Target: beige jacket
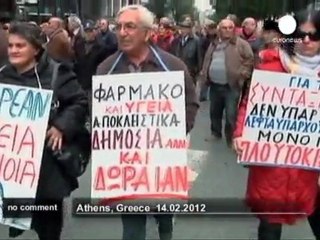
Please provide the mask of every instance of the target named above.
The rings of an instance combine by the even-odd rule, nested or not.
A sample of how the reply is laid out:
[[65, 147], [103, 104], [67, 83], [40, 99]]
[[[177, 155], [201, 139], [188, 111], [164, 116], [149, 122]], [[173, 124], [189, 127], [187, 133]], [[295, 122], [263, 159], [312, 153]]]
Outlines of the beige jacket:
[[[252, 50], [248, 42], [244, 40], [239, 37], [235, 37], [230, 40], [225, 50], [225, 61], [228, 81], [230, 86], [234, 88], [241, 89], [245, 81], [251, 78], [251, 76], [254, 66], [254, 55]], [[201, 79], [206, 82], [210, 82], [209, 76], [209, 72], [211, 61], [214, 56], [213, 54], [219, 40], [220, 39], [216, 39], [215, 41], [211, 43], [205, 55], [203, 66], [201, 73]]]

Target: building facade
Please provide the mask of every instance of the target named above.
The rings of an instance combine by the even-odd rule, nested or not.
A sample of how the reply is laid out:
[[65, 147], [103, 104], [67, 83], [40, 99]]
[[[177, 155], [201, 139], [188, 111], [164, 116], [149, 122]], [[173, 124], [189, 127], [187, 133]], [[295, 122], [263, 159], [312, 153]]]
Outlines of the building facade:
[[81, 11], [81, 0], [15, 0], [17, 7], [19, 10], [19, 16], [16, 16], [28, 20], [40, 22], [46, 20], [52, 16], [56, 16], [63, 17], [72, 14], [79, 14]]
[[9, 0], [0, 0], [0, 21], [2, 22], [6, 22], [10, 19], [14, 18], [16, 14], [17, 9], [15, 1]]
[[311, 4], [319, 8], [319, 0], [241, 0], [243, 1], [235, 0], [216, 0], [216, 12], [219, 18], [226, 16], [229, 12], [235, 14], [241, 18], [245, 17], [250, 16], [258, 18], [263, 18], [269, 16], [278, 16], [287, 13], [299, 11], [307, 8]]
[[83, 0], [81, 2], [81, 13], [83, 18], [87, 18], [94, 19], [98, 18], [102, 16], [105, 16], [109, 18], [114, 18], [119, 10], [124, 6], [134, 4], [140, 4], [144, 1], [142, 0], [94, 0], [94, 4], [93, 5], [93, 1]]
[[[124, 6], [131, 4], [141, 4], [147, 0], [80, 0], [0, 0], [2, 8], [5, 6], [9, 6], [6, 8], [12, 8], [9, 4], [15, 3], [15, 4], [19, 10], [20, 16], [25, 19], [36, 21], [42, 21], [52, 16], [64, 17], [73, 14], [79, 15], [83, 19], [96, 19], [102, 16], [105, 16], [109, 18], [114, 18], [119, 10]], [[5, 1], [8, 3], [4, 4]], [[1, 7], [0, 10], [1, 13]]]

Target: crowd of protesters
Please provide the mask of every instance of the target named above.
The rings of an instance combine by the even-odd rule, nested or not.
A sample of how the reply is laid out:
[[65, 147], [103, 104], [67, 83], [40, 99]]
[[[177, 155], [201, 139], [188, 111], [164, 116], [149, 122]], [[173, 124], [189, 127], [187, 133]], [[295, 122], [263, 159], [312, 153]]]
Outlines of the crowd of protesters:
[[[37, 194], [37, 202], [53, 201], [60, 205], [78, 185], [77, 179], [69, 176], [56, 165], [54, 151], [61, 148], [64, 142], [76, 141], [83, 125], [88, 121], [93, 75], [158, 71], [185, 71], [186, 115], [186, 134], [192, 130], [200, 101], [210, 100], [210, 135], [206, 141], [217, 141], [224, 137], [228, 145], [241, 155], [241, 139], [247, 102], [248, 88], [253, 70], [258, 69], [276, 72], [299, 73], [305, 75], [318, 77], [320, 70], [320, 13], [316, 11], [305, 12], [298, 16], [298, 33], [302, 41], [296, 45], [284, 46], [273, 39], [283, 37], [275, 19], [267, 19], [262, 23], [248, 16], [238, 27], [236, 16], [229, 15], [217, 22], [207, 19], [202, 27], [196, 29], [192, 17], [185, 15], [176, 25], [171, 19], [164, 17], [155, 26], [153, 14], [142, 6], [130, 5], [120, 10], [117, 16], [115, 25], [111, 27], [107, 18], [101, 18], [96, 22], [92, 20], [81, 21], [78, 16], [71, 16], [65, 21], [55, 16], [40, 25], [32, 22], [14, 22], [3, 25], [0, 31], [0, 83], [50, 89], [53, 70], [58, 63], [57, 87], [53, 90], [60, 104], [59, 113], [51, 114], [46, 142], [49, 147], [44, 152]], [[293, 224], [300, 218], [307, 217], [316, 239], [320, 240], [320, 220], [318, 208], [320, 204], [317, 197], [319, 190], [318, 181], [319, 173], [315, 171], [274, 167], [250, 166], [246, 197], [248, 205], [256, 212], [303, 212], [307, 215], [273, 215], [259, 216], [258, 240], [281, 240], [281, 224]], [[63, 213], [52, 215], [45, 213], [38, 214], [33, 216], [33, 227], [41, 240], [59, 240], [63, 225]], [[144, 240], [146, 236], [146, 215], [123, 215], [123, 240]], [[172, 240], [173, 214], [155, 215], [159, 228], [160, 240]], [[16, 236], [22, 233], [17, 229], [10, 228], [10, 236]], [[223, 118], [225, 112], [225, 125], [223, 131]], [[198, 85], [200, 92], [195, 94]]]

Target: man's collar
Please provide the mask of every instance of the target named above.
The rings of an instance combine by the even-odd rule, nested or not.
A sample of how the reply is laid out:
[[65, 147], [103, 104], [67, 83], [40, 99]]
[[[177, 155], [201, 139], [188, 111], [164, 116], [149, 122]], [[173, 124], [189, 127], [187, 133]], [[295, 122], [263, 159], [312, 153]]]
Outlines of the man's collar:
[[[236, 44], [237, 38], [237, 36], [233, 36], [233, 37], [226, 41], [232, 44]], [[221, 38], [219, 37], [217, 37], [215, 41], [216, 43], [217, 44], [222, 42]]]
[[[140, 63], [142, 64], [139, 65], [143, 65], [148, 63], [152, 64], [156, 66], [159, 66], [159, 64], [151, 49], [150, 50], [144, 61]], [[124, 52], [124, 58], [125, 62], [129, 64], [133, 64], [128, 58], [126, 54]], [[154, 45], [153, 47], [155, 48]]]
[[189, 33], [191, 34], [188, 34], [184, 36], [181, 35], [181, 38], [185, 39], [189, 39], [190, 37], [190, 39], [194, 38], [194, 34], [193, 33]]

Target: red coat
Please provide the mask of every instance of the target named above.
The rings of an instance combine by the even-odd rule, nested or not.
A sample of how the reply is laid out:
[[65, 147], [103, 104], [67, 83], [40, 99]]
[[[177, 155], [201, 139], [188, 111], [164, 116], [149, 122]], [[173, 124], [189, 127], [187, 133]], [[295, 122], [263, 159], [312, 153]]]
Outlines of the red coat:
[[[249, 172], [246, 197], [247, 203], [253, 212], [302, 212], [310, 215], [314, 210], [318, 189], [318, 172], [316, 171], [289, 168], [254, 166], [249, 166]], [[260, 52], [261, 63], [257, 67], [257, 69], [278, 72], [285, 72], [280, 60], [278, 50], [270, 49]], [[294, 224], [297, 219], [306, 216], [300, 215], [259, 215], [259, 218], [264, 218], [272, 223], [277, 223]], [[244, 97], [240, 104], [234, 137], [240, 137], [242, 134], [245, 118], [247, 102], [247, 97]]]

